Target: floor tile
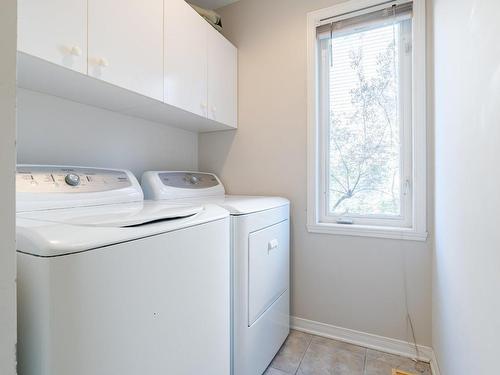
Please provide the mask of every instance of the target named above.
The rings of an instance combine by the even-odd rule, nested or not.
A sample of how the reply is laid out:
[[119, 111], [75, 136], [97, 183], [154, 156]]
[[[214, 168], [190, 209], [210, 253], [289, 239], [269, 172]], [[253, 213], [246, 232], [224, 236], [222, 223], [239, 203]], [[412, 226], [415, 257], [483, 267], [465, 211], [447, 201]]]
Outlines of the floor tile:
[[314, 335], [299, 331], [291, 329], [290, 332], [289, 337], [298, 338], [300, 338], [305, 340], [308, 342], [310, 342], [314, 336]]
[[392, 375], [392, 369], [398, 369], [418, 375], [431, 375], [430, 365], [423, 362], [416, 362], [408, 358], [368, 349], [366, 356], [366, 364], [365, 375]]
[[365, 355], [366, 349], [363, 347], [343, 342], [331, 339], [321, 337], [317, 336], [313, 336], [312, 343], [340, 350], [345, 350], [360, 354]]
[[270, 367], [264, 372], [264, 374], [262, 375], [289, 375], [291, 374], [286, 372]]
[[340, 349], [335, 345], [340, 342], [329, 342], [315, 343], [313, 339], [300, 365], [299, 372], [300, 375], [363, 375], [365, 357], [364, 348], [359, 349], [355, 348], [358, 352], [352, 351], [345, 348]]
[[399, 369], [417, 375], [432, 375], [429, 364], [421, 362], [415, 362], [405, 357], [389, 354], [342, 342], [291, 330], [290, 334], [264, 375], [392, 375], [392, 369]]
[[292, 330], [291, 329], [290, 334], [283, 345], [271, 363], [270, 367], [276, 369], [277, 369], [294, 375], [312, 339], [312, 335]]

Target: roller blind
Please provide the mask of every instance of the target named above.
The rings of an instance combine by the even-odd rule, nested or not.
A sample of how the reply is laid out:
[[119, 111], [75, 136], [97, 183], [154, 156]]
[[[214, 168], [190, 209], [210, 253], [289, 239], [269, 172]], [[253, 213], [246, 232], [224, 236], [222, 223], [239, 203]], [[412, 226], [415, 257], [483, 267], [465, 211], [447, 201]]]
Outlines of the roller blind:
[[358, 30], [367, 29], [373, 26], [379, 27], [385, 23], [390, 24], [403, 21], [412, 18], [413, 4], [411, 2], [400, 4], [394, 4], [393, 2], [384, 4], [364, 9], [365, 10], [339, 15], [329, 19], [323, 20], [322, 25], [317, 27], [317, 37], [321, 39], [340, 36], [355, 32]]

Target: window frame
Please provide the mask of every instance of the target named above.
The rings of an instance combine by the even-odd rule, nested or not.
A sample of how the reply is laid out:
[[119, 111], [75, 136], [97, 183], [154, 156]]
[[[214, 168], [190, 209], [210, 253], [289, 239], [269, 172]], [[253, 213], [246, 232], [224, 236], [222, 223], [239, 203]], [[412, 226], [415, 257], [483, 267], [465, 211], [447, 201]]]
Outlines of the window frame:
[[329, 120], [325, 120], [325, 114], [320, 109], [326, 104], [321, 102], [320, 90], [326, 89], [319, 79], [321, 65], [319, 60], [321, 56], [315, 28], [326, 23], [324, 20], [354, 12], [364, 12], [366, 8], [370, 8], [388, 4], [386, 0], [351, 0], [331, 7], [308, 13], [307, 18], [307, 35], [308, 69], [307, 73], [308, 95], [308, 195], [307, 228], [308, 232], [415, 240], [425, 241], [427, 237], [426, 222], [426, 190], [427, 186], [426, 163], [426, 59], [425, 0], [396, 0], [390, 2], [398, 4], [413, 2], [412, 41], [412, 75], [411, 136], [402, 138], [406, 142], [412, 142], [404, 149], [410, 148], [410, 178], [411, 201], [407, 208], [410, 212], [405, 221], [396, 222], [382, 218], [359, 219], [353, 224], [339, 224], [334, 216], [328, 217], [326, 202], [326, 158]]

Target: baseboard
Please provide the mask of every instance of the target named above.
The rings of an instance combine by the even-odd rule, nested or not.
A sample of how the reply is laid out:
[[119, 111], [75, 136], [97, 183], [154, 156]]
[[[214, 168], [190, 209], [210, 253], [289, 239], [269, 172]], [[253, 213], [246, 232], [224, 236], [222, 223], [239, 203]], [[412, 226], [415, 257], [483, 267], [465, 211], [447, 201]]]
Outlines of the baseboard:
[[412, 358], [431, 363], [431, 368], [433, 368], [433, 375], [439, 375], [436, 359], [432, 348], [426, 346], [418, 345], [419, 354], [417, 358], [415, 347], [404, 341], [339, 327], [331, 325], [291, 316], [291, 328], [300, 331], [349, 343], [392, 354], [400, 355], [405, 357]]
[[430, 363], [431, 369], [433, 375], [440, 375], [440, 372], [436, 356], [434, 351], [432, 351], [432, 355]]

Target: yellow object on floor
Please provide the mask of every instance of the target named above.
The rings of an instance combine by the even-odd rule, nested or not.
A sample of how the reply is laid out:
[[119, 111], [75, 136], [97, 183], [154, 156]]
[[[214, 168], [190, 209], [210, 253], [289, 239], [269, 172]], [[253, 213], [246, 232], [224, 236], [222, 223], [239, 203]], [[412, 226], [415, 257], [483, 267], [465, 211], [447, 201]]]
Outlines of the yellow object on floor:
[[392, 375], [416, 375], [414, 374], [400, 370], [394, 369], [392, 371]]

